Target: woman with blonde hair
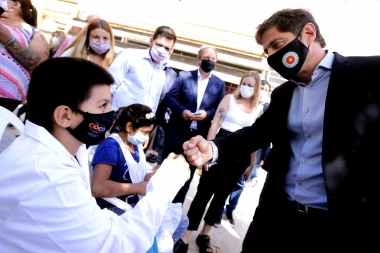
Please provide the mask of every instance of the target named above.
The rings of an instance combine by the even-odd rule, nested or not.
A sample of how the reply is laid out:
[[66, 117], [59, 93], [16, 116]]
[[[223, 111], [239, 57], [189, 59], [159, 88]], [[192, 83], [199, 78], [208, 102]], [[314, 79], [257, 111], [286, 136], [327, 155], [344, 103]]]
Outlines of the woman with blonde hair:
[[[228, 157], [219, 157], [217, 164], [210, 167], [205, 165], [200, 178], [196, 194], [192, 202], [187, 215], [189, 219], [189, 224], [188, 229], [176, 244], [174, 250], [175, 253], [187, 252], [188, 244], [191, 238], [192, 231], [197, 231], [207, 205], [211, 198], [212, 199], [208, 209], [204, 217], [204, 225], [196, 240], [200, 253], [213, 252], [210, 241], [209, 232], [214, 224], [220, 223], [221, 218], [221, 214], [228, 196], [241, 179], [248, 180], [255, 165], [256, 151], [251, 156], [238, 160], [233, 160]], [[260, 74], [256, 71], [249, 71], [244, 73], [238, 86], [234, 94], [226, 95], [219, 104], [207, 136], [207, 140], [212, 140], [238, 130], [244, 127], [252, 125], [263, 112], [263, 106], [259, 104], [261, 79]], [[229, 222], [233, 221], [232, 214], [228, 208], [226, 215]], [[250, 144], [242, 143], [242, 146]]]
[[111, 27], [108, 22], [102, 19], [95, 19], [88, 23], [86, 27], [82, 29], [73, 42], [71, 42], [60, 56], [61, 57], [74, 57], [86, 59], [98, 64], [106, 69], [111, 65], [114, 59], [116, 54], [114, 49], [115, 45], [113, 32]]

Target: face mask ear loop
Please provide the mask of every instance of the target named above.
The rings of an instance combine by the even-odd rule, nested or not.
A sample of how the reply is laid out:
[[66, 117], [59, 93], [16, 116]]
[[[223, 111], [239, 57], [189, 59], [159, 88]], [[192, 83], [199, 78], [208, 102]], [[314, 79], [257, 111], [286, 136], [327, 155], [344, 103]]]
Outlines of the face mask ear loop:
[[[304, 25], [303, 25], [298, 34], [297, 37], [298, 40], [301, 40], [299, 39], [301, 34], [302, 30], [306, 24]], [[310, 43], [307, 47], [308, 51], [310, 46], [310, 45]], [[301, 43], [303, 43], [302, 40]]]

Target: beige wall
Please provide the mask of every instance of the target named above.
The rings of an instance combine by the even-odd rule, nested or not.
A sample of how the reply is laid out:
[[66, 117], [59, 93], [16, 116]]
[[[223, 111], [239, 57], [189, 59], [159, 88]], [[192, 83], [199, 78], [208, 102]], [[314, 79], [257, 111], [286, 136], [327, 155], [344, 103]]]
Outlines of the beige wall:
[[120, 17], [131, 20], [139, 20], [143, 22], [152, 23], [156, 26], [164, 24], [170, 25], [171, 20], [187, 23], [209, 28], [211, 33], [217, 30], [232, 31], [237, 34], [246, 35], [243, 42], [242, 37], [230, 38], [225, 38], [226, 43], [230, 41], [242, 46], [251, 45], [250, 51], [261, 51], [261, 48], [256, 45], [253, 37], [256, 26], [275, 11], [285, 7], [294, 8], [298, 7], [310, 9], [313, 13], [327, 42], [327, 48], [345, 55], [380, 55], [380, 0], [374, 0], [264, 0], [260, 1], [246, 0], [159, 0], [91, 0], [78, 0], [80, 7], [88, 12], [96, 12], [105, 16]]

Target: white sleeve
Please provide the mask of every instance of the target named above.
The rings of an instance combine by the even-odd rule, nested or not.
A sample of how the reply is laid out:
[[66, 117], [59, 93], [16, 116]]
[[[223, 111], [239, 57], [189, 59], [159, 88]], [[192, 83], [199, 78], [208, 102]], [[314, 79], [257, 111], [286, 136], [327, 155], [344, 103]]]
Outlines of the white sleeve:
[[60, 57], [71, 57], [72, 53], [73, 53], [74, 49], [72, 46], [71, 48], [69, 48], [60, 55]]
[[108, 69], [108, 71], [113, 77], [115, 81], [111, 86], [111, 95], [114, 95], [118, 87], [122, 84], [125, 77], [125, 73], [127, 72], [128, 64], [128, 59], [129, 51], [124, 49], [123, 51], [119, 52], [111, 65]]
[[212, 147], [213, 153], [213, 157], [211, 161], [211, 163], [216, 164], [219, 155], [218, 154], [218, 149], [214, 142], [213, 141], [209, 141], [209, 142]]
[[174, 172], [183, 170], [178, 170], [178, 164], [168, 162], [163, 164], [156, 174], [152, 177], [147, 187], [147, 194], [133, 209], [122, 215], [118, 216], [107, 210], [101, 210], [92, 196], [86, 185], [83, 172], [67, 163], [57, 167], [55, 162], [55, 170], [63, 175], [57, 175], [55, 182], [46, 181], [24, 197], [20, 207], [34, 223], [38, 224], [38, 228], [34, 227], [33, 234], [40, 233], [44, 236], [37, 236], [33, 238], [34, 245], [41, 245], [46, 252], [57, 252], [57, 248], [63, 252], [83, 252], [83, 248], [87, 252], [124, 253], [135, 252], [147, 252], [153, 243], [155, 235], [158, 231], [168, 207], [175, 195], [185, 182], [188, 175]]

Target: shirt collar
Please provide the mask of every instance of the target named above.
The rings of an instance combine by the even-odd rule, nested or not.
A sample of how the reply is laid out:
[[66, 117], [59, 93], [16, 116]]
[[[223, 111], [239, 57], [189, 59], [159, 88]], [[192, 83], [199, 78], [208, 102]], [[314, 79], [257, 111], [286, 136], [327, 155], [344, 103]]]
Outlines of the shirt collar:
[[211, 78], [212, 74], [212, 71], [210, 74], [207, 78], [203, 80], [202, 79], [199, 69], [198, 69], [197, 73], [198, 71], [198, 80], [202, 80], [202, 81], [209, 80]]
[[[51, 134], [44, 128], [33, 123], [28, 120], [25, 122], [24, 134], [34, 139], [43, 144], [54, 152], [61, 155], [64, 155], [71, 158], [72, 159], [76, 160], [66, 148]], [[85, 146], [84, 144], [81, 146]]]
[[332, 67], [335, 56], [332, 52], [327, 50], [326, 53], [325, 57], [323, 58], [317, 66], [317, 68], [322, 67], [326, 69], [332, 69]]
[[[150, 54], [150, 48], [147, 48], [145, 51], [143, 58], [147, 59], [152, 62], [153, 61]], [[161, 62], [157, 64], [160, 66], [160, 69], [166, 70], [166, 67], [169, 67], [168, 63], [169, 59], [164, 62]]]
[[[331, 51], [326, 50], [326, 54], [322, 60], [319, 63], [315, 69], [312, 75], [312, 79], [322, 71], [325, 70], [331, 70], [335, 56]], [[298, 85], [304, 86], [305, 84], [301, 82], [298, 82], [294, 80], [289, 80], [291, 81]]]

